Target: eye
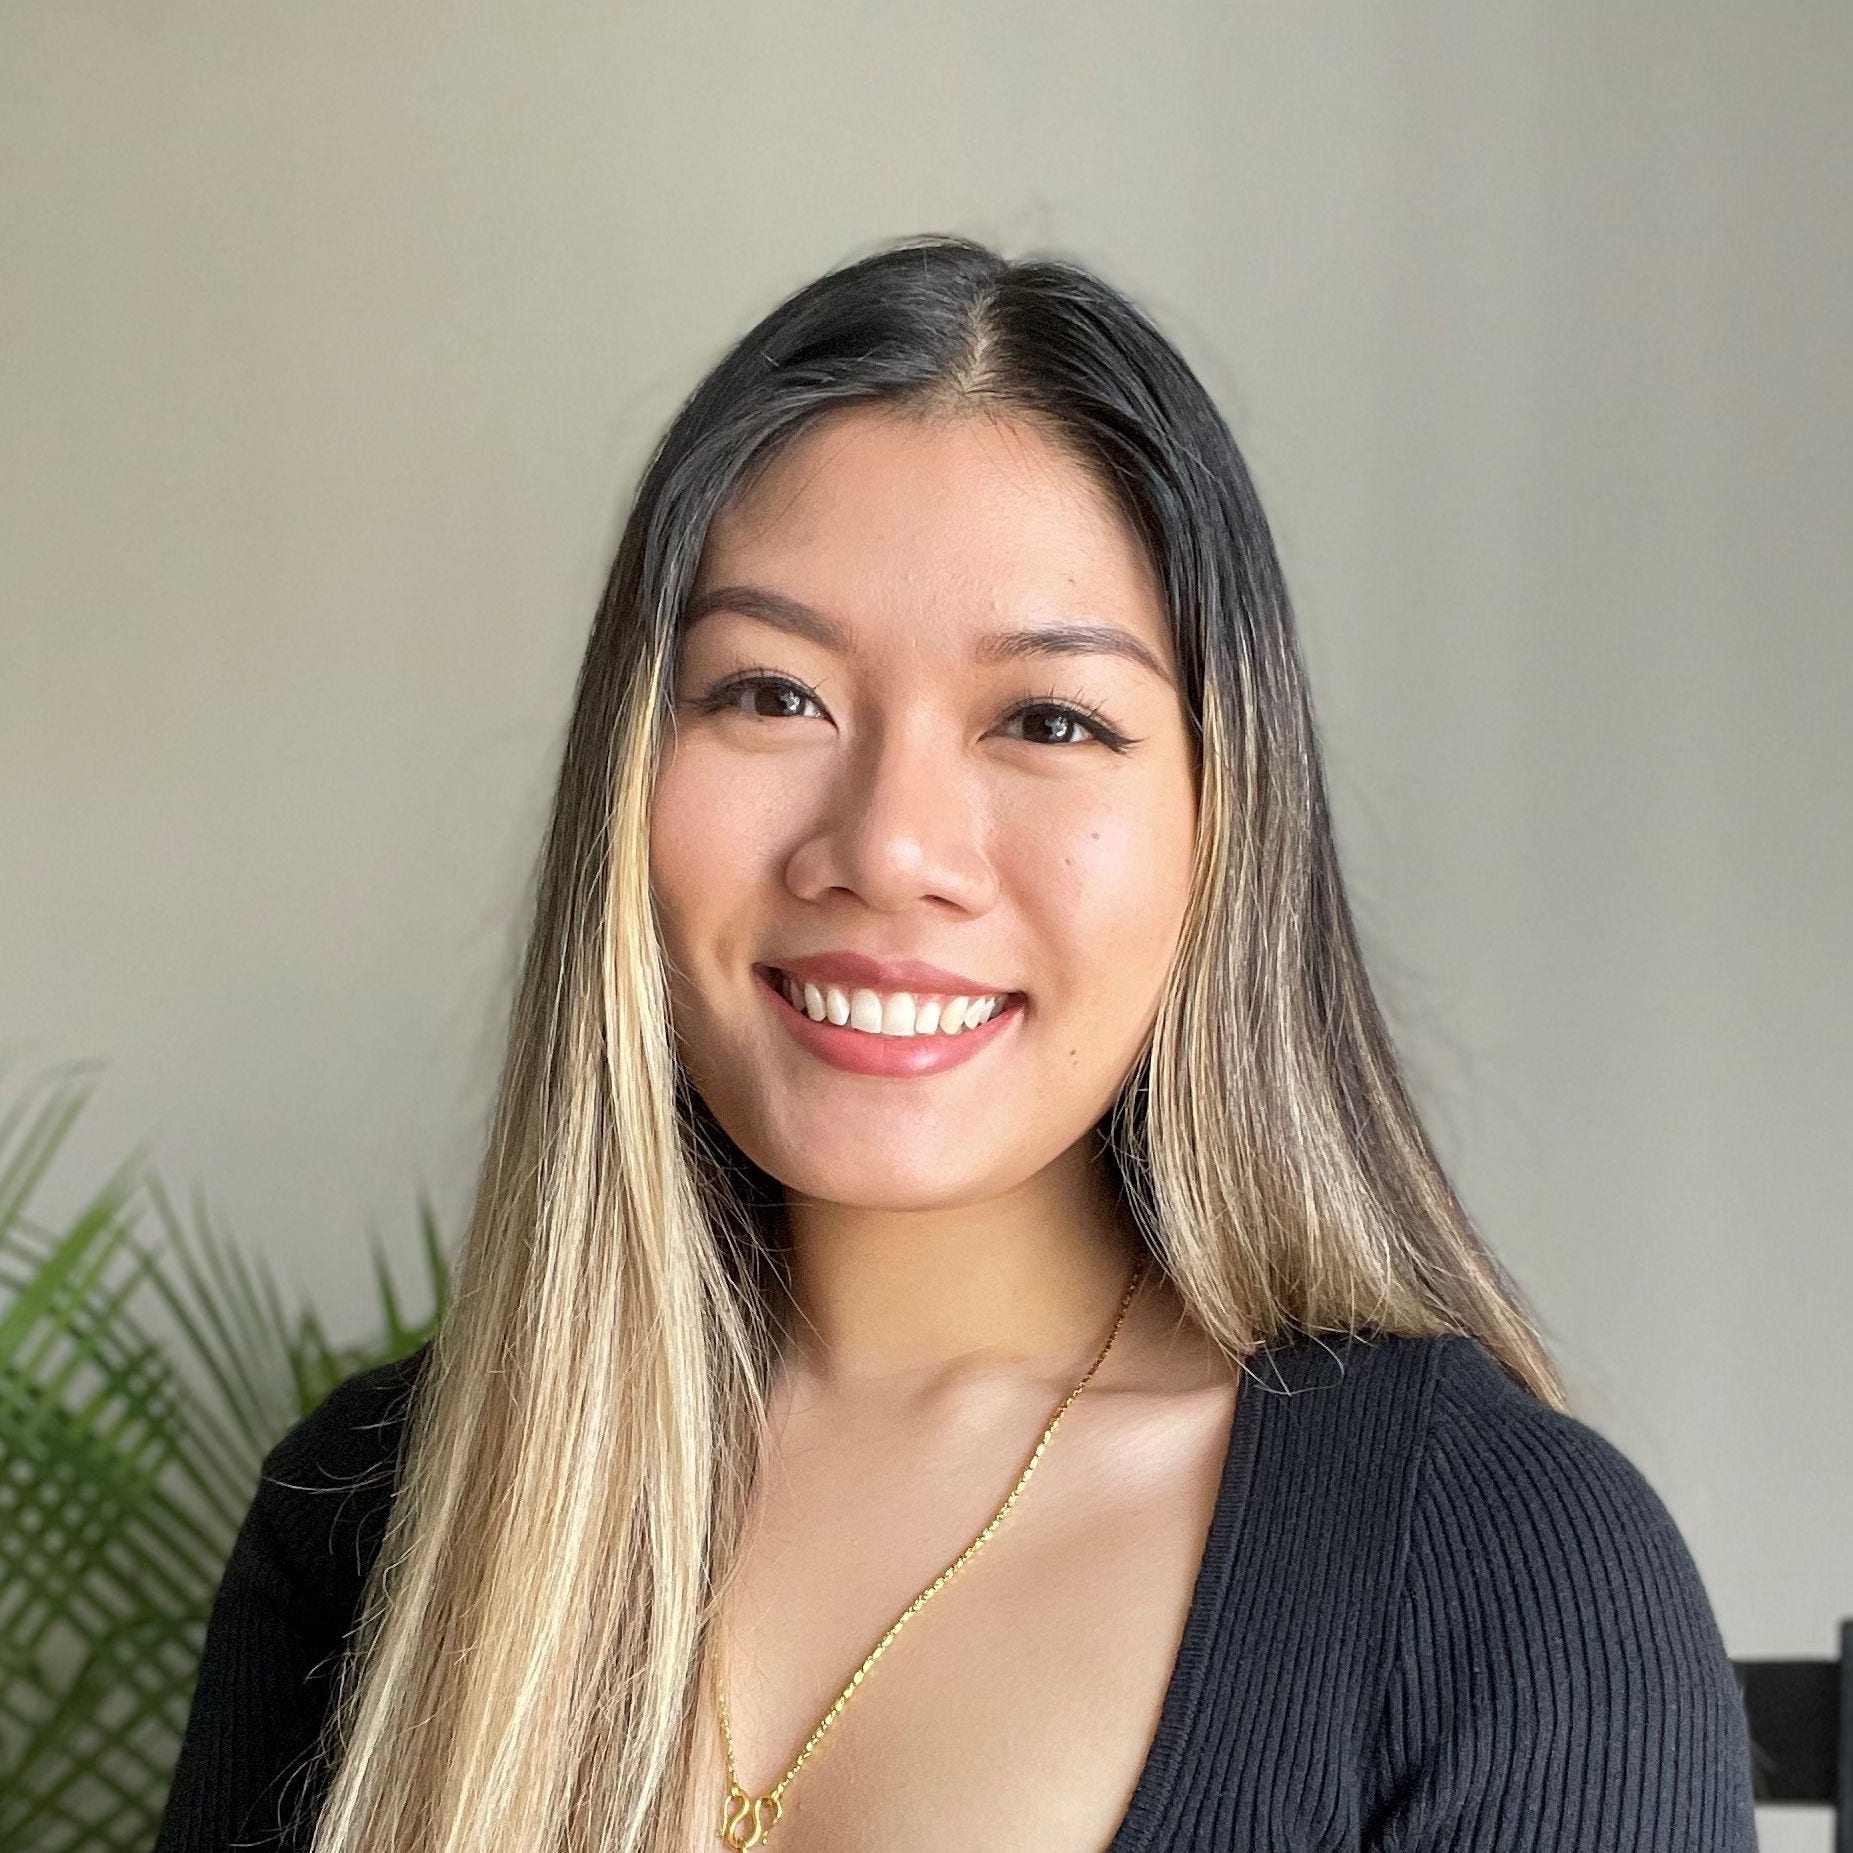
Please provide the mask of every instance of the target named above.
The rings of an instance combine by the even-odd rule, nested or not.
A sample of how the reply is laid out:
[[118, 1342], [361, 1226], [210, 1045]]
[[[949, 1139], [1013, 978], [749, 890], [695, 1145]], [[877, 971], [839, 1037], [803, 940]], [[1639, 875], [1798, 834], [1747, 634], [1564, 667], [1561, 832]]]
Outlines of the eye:
[[739, 711], [738, 700], [743, 691], [757, 694], [760, 689], [773, 688], [784, 705], [782, 711], [767, 713], [749, 711], [746, 718], [759, 719], [803, 718], [792, 711], [792, 704], [818, 701], [814, 690], [788, 676], [764, 669], [750, 671], [730, 677], [695, 702], [698, 713], [707, 714], [728, 710]]
[[1079, 727], [1092, 740], [1116, 752], [1123, 751], [1129, 743], [1127, 737], [1115, 730], [1099, 710], [1087, 704], [1078, 704], [1044, 699], [1020, 704], [1005, 717], [1007, 723], [1027, 717], [1046, 716], [1049, 720], [1037, 722], [1038, 726], [1052, 726], [1064, 737], [1053, 740], [1032, 741], [1032, 743], [1063, 745], [1073, 743], [1074, 728]]

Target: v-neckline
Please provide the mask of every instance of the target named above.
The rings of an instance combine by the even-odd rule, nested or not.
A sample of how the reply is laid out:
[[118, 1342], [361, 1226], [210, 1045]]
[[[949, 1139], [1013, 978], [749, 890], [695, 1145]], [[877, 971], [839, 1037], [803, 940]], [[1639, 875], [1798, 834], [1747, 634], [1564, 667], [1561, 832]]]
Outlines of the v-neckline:
[[1165, 1802], [1176, 1786], [1179, 1763], [1192, 1738], [1200, 1710], [1209, 1649], [1220, 1625], [1238, 1562], [1235, 1545], [1250, 1508], [1258, 1436], [1268, 1389], [1249, 1374], [1258, 1361], [1277, 1362], [1290, 1343], [1261, 1346], [1242, 1367], [1218, 1488], [1189, 1606], [1153, 1738], [1124, 1815], [1102, 1853], [1147, 1853]]

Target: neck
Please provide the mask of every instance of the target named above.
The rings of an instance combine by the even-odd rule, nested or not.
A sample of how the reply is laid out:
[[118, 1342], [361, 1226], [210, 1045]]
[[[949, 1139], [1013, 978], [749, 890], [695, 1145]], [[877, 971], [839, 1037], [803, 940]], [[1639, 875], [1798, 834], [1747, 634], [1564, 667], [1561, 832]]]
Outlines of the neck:
[[796, 1304], [791, 1363], [827, 1391], [901, 1389], [983, 1376], [1058, 1376], [1081, 1358], [1083, 1369], [1104, 1340], [1141, 1250], [1104, 1181], [1079, 1148], [1009, 1193], [969, 1203], [908, 1209], [870, 1208], [791, 1197], [787, 1203]]

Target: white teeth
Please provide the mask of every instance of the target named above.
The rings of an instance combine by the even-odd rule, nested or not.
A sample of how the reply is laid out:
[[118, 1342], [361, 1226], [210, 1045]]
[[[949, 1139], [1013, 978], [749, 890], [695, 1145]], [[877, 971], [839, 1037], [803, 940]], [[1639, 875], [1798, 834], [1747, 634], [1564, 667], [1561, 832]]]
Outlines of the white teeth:
[[865, 1033], [895, 1036], [952, 1034], [984, 1024], [1004, 1006], [1003, 995], [919, 999], [908, 991], [883, 995], [866, 988], [847, 989], [834, 985], [798, 981], [787, 974], [780, 974], [780, 988], [788, 1001], [815, 1021], [849, 1026]]

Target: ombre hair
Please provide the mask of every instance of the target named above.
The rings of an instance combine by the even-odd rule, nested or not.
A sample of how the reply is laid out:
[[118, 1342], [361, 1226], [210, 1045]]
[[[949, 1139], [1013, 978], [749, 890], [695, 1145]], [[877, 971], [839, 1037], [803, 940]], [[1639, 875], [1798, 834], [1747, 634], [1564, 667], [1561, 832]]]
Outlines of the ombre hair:
[[683, 611], [712, 521], [790, 443], [837, 410], [877, 404], [901, 416], [1030, 419], [1103, 486], [1145, 546], [1164, 592], [1199, 796], [1188, 912], [1148, 1043], [1097, 1130], [1133, 1227], [1192, 1315], [1239, 1366], [1259, 1344], [1294, 1335], [1466, 1332], [1537, 1398], [1563, 1409], [1564, 1388], [1517, 1288], [1476, 1233], [1415, 1112], [1370, 984], [1340, 874], [1305, 672], [1280, 563], [1244, 459], [1208, 392], [1147, 314], [1085, 267], [1047, 257], [1010, 261], [972, 240], [943, 235], [889, 245], [801, 287], [735, 343], [691, 394], [647, 461], [593, 625], [576, 686], [486, 1149], [449, 1306], [422, 1362], [388, 1519], [319, 1748], [327, 1775], [312, 1853], [680, 1853], [698, 1831], [697, 1732], [716, 1730], [709, 1695], [718, 1606], [738, 1561], [791, 1303], [781, 1190], [713, 1122], [678, 1059], [649, 873], [649, 819]]

